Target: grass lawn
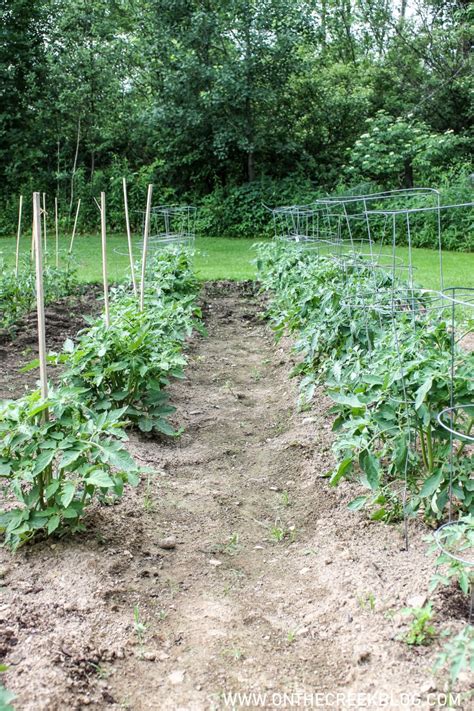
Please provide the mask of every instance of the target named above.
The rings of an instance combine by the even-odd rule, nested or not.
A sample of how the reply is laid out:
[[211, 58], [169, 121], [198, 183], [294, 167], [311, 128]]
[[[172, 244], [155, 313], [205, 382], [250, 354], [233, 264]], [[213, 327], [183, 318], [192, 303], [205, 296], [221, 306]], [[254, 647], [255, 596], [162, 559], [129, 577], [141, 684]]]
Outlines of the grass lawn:
[[[200, 278], [204, 280], [223, 279], [241, 280], [255, 278], [255, 268], [251, 262], [255, 254], [252, 246], [256, 240], [221, 238], [197, 238], [196, 243], [196, 267]], [[74, 253], [78, 264], [78, 275], [81, 282], [101, 281], [101, 256], [99, 235], [81, 235], [76, 238]], [[465, 253], [443, 252], [443, 260], [444, 282], [446, 286], [460, 285], [474, 287], [474, 253]], [[427, 249], [414, 249], [413, 254], [416, 281], [426, 288], [439, 289], [439, 272], [438, 255], [436, 251]], [[116, 234], [108, 237], [108, 268], [110, 281], [118, 281], [124, 277], [128, 268], [128, 259], [125, 235]], [[0, 253], [7, 265], [14, 265], [15, 239], [1, 238], [0, 243]], [[60, 239], [60, 249], [65, 253], [68, 246], [68, 237]], [[404, 261], [407, 256], [407, 248], [401, 247], [396, 252]], [[27, 253], [29, 246], [29, 239], [23, 238], [22, 253]], [[138, 237], [134, 241], [138, 253]]]

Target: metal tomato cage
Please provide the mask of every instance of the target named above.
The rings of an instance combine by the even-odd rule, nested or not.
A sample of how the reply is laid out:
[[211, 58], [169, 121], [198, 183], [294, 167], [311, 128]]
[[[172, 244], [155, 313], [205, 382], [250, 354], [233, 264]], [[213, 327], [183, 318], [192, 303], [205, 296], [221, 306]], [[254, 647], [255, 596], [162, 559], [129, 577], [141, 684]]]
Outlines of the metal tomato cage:
[[[324, 206], [339, 221], [341, 239], [355, 254], [363, 252], [365, 247], [365, 256], [372, 262], [379, 262], [385, 246], [390, 240], [385, 219], [376, 222], [369, 218], [369, 214], [374, 215], [375, 211], [398, 210], [420, 206], [438, 207], [440, 203], [440, 195], [437, 190], [429, 188], [411, 188], [364, 194], [351, 194], [330, 196], [316, 200], [317, 206]], [[438, 225], [438, 243], [440, 238], [440, 225]]]
[[[170, 246], [176, 246], [193, 247], [195, 241], [197, 208], [189, 205], [163, 205], [150, 208], [149, 231], [147, 242], [147, 250], [150, 255]], [[141, 230], [142, 238], [137, 247], [137, 251], [140, 255], [143, 251], [146, 211], [140, 211], [141, 219]], [[123, 256], [128, 256], [128, 252], [116, 248], [115, 252]]]
[[[427, 187], [376, 193], [329, 196], [318, 200], [309, 205], [272, 208], [275, 238], [291, 243], [297, 248], [311, 249], [316, 258], [322, 256], [335, 260], [344, 275], [359, 271], [365, 275], [364, 286], [347, 293], [341, 301], [342, 310], [349, 323], [354, 309], [363, 309], [368, 334], [369, 320], [375, 316], [380, 325], [391, 330], [401, 386], [402, 396], [394, 403], [402, 407], [407, 425], [407, 452], [405, 456], [402, 499], [406, 549], [408, 549], [408, 508], [410, 452], [414, 452], [420, 446], [413, 420], [415, 413], [415, 403], [408, 396], [406, 367], [402, 357], [402, 322], [415, 330], [425, 328], [434, 321], [446, 322], [452, 307], [452, 289], [446, 288], [443, 270], [443, 230], [454, 210], [472, 210], [474, 203], [442, 205], [439, 191]], [[437, 282], [434, 289], [423, 289], [416, 285], [416, 267], [413, 248], [422, 241], [423, 231], [428, 230], [435, 235], [438, 255]], [[459, 405], [453, 402], [440, 415], [439, 424], [446, 429], [446, 425], [452, 428], [450, 447], [453, 453], [454, 442], [459, 433], [453, 426], [454, 421], [459, 422]], [[450, 333], [455, 334], [457, 319], [451, 318]], [[451, 390], [455, 392], [455, 372], [453, 367], [451, 375]], [[450, 486], [450, 517], [453, 504], [453, 486]], [[382, 274], [389, 275], [388, 287], [385, 280], [378, 277]], [[474, 444], [474, 436], [469, 432], [468, 436]], [[454, 342], [451, 357], [455, 356]], [[456, 301], [460, 301], [458, 288]]]
[[280, 239], [306, 249], [314, 249], [318, 254], [331, 253], [341, 240], [340, 233], [340, 225], [337, 219], [335, 220], [326, 206], [303, 205], [292, 205], [273, 208], [265, 207], [272, 213], [275, 239]]
[[[291, 205], [271, 208], [265, 206], [272, 214], [274, 229], [274, 237], [294, 244], [306, 249], [313, 249], [318, 254], [342, 256], [345, 264], [351, 255], [357, 258], [364, 255], [370, 262], [378, 262], [384, 245], [387, 241], [387, 218], [381, 219], [378, 225], [368, 218], [368, 213], [374, 214], [376, 210], [403, 209], [407, 206], [440, 207], [440, 192], [431, 188], [412, 188], [364, 194], [351, 194], [328, 196], [318, 199], [308, 205]], [[437, 220], [438, 244], [440, 241], [441, 223]]]
[[[370, 309], [381, 301], [385, 304], [387, 288], [380, 287], [380, 274], [387, 273], [391, 276], [391, 291], [399, 290], [406, 281], [413, 285], [413, 268], [410, 245], [408, 262], [395, 254], [396, 230], [392, 230], [387, 211], [400, 211], [414, 206], [438, 209], [440, 204], [440, 193], [432, 188], [412, 188], [364, 194], [352, 194], [329, 196], [318, 199], [307, 205], [291, 205], [271, 209], [273, 219], [275, 239], [285, 241], [305, 250], [311, 249], [317, 257], [323, 256], [334, 259], [346, 279], [354, 271], [365, 275], [369, 272], [369, 290], [365, 285], [355, 293], [355, 304], [351, 300], [354, 294], [348, 295], [344, 302], [349, 322], [351, 317], [351, 307], [362, 308], [368, 322]], [[441, 222], [437, 214], [435, 226], [440, 254]], [[382, 320], [382, 313], [377, 317]]]
[[[189, 205], [173, 206], [158, 206], [151, 208], [150, 217], [150, 225], [147, 246], [148, 253], [152, 255], [160, 250], [169, 246], [178, 246], [193, 247], [195, 240], [197, 208]], [[134, 251], [139, 254], [143, 254], [143, 237], [145, 230], [145, 211], [139, 211], [141, 218], [141, 230], [142, 238]], [[121, 248], [115, 248], [114, 252], [119, 255], [129, 257], [129, 252]]]
[[[367, 220], [373, 234], [389, 234], [392, 260], [392, 289], [390, 295], [377, 293], [375, 307], [391, 325], [394, 349], [397, 358], [403, 395], [402, 404], [407, 424], [407, 450], [404, 466], [404, 485], [402, 499], [404, 517], [405, 545], [408, 550], [408, 476], [410, 451], [416, 453], [418, 446], [417, 429], [414, 424], [416, 413], [416, 404], [408, 397], [405, 365], [403, 361], [401, 344], [402, 332], [400, 325], [402, 321], [414, 330], [426, 328], [428, 324], [449, 321], [450, 312], [451, 356], [450, 389], [451, 395], [449, 406], [437, 418], [438, 425], [450, 433], [450, 466], [449, 515], [451, 520], [454, 493], [453, 484], [453, 461], [456, 433], [453, 423], [460, 406], [454, 402], [456, 379], [455, 367], [456, 353], [456, 331], [459, 321], [456, 315], [455, 303], [466, 308], [474, 306], [474, 289], [458, 288], [445, 288], [444, 283], [442, 245], [442, 231], [445, 220], [456, 210], [472, 210], [474, 203], [464, 203], [449, 205], [438, 204], [431, 206], [421, 206], [392, 210], [388, 209], [367, 210]], [[426, 221], [433, 221], [437, 233], [438, 249], [438, 285], [434, 290], [423, 289], [417, 286], [414, 279], [415, 269], [413, 254], [413, 246], [418, 230], [426, 228]], [[396, 251], [400, 244], [406, 244], [406, 280], [396, 278]]]
[[[150, 253], [160, 250], [168, 246], [180, 246], [193, 247], [195, 239], [197, 208], [189, 205], [162, 205], [151, 208], [150, 217], [150, 225], [149, 234], [147, 242]], [[142, 234], [144, 234], [145, 218], [145, 213], [142, 213]]]
[[472, 348], [465, 340], [474, 331], [470, 325], [466, 329], [466, 324], [474, 315], [474, 287], [448, 287], [443, 290], [442, 295], [449, 309], [451, 353], [450, 364], [450, 387], [449, 404], [437, 415], [437, 422], [449, 438], [449, 455], [447, 465], [449, 476], [448, 522], [439, 527], [435, 534], [436, 544], [444, 556], [463, 565], [469, 572], [469, 580], [471, 588], [469, 614], [469, 622], [472, 623], [474, 615], [474, 524], [462, 519], [455, 519], [454, 506], [457, 493], [457, 478], [462, 472], [463, 463], [460, 457], [466, 447], [472, 448], [474, 444], [474, 403], [456, 389], [456, 376], [459, 365], [460, 348]]
[[[471, 625], [474, 618], [474, 526], [467, 521], [461, 519], [454, 521], [449, 521], [438, 528], [434, 535], [435, 542], [440, 552], [449, 559], [458, 563], [469, 570], [469, 579], [471, 588], [469, 610], [469, 622]], [[449, 539], [454, 537], [454, 541]]]

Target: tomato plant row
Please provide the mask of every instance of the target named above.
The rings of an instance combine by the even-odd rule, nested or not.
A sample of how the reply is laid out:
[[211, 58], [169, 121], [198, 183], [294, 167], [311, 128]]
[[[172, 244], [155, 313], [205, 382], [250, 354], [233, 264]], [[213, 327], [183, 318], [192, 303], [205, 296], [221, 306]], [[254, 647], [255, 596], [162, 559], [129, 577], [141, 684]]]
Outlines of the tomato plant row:
[[167, 419], [174, 408], [168, 404], [165, 389], [171, 378], [181, 378], [186, 360], [183, 354], [184, 341], [194, 328], [202, 329], [197, 301], [198, 284], [191, 270], [189, 255], [182, 251], [168, 251], [149, 261], [144, 310], [140, 311], [129, 288], [119, 287], [112, 292], [110, 314], [111, 323], [107, 329], [103, 315], [90, 321], [90, 325], [80, 333], [76, 343], [67, 340], [62, 354], [49, 356], [51, 361], [62, 363], [65, 367], [60, 386], [51, 389], [47, 401], [36, 391], [18, 400], [0, 403], [0, 471], [8, 504], [0, 515], [0, 528], [5, 533], [5, 543], [14, 549], [39, 533], [50, 534], [83, 529], [82, 519], [85, 508], [97, 497], [101, 502], [110, 496], [121, 496], [125, 484], [137, 485], [141, 471], [125, 447], [127, 425], [132, 423], [147, 432], [152, 430], [170, 435], [177, 434]]
[[[268, 316], [277, 335], [287, 330], [297, 336], [296, 348], [302, 359], [294, 372], [301, 376], [302, 402], [310, 402], [317, 384], [325, 384], [333, 401], [334, 429], [337, 434], [334, 446], [338, 464], [329, 476], [334, 486], [343, 478], [357, 478], [367, 491], [349, 504], [352, 511], [369, 506], [372, 518], [390, 521], [421, 511], [426, 518], [442, 519], [451, 498], [454, 512], [473, 513], [474, 507], [473, 453], [463, 443], [455, 445], [451, 471], [449, 434], [437, 422], [437, 415], [450, 404], [451, 372], [451, 334], [442, 309], [432, 310], [421, 291], [416, 295], [417, 307], [397, 301], [395, 320], [388, 314], [393, 301], [393, 277], [390, 272], [371, 268], [361, 260], [348, 261], [343, 267], [335, 260], [280, 243], [260, 246], [258, 261], [260, 283], [272, 293]], [[454, 400], [462, 417], [471, 409], [461, 407], [474, 403], [474, 354], [455, 346]]]

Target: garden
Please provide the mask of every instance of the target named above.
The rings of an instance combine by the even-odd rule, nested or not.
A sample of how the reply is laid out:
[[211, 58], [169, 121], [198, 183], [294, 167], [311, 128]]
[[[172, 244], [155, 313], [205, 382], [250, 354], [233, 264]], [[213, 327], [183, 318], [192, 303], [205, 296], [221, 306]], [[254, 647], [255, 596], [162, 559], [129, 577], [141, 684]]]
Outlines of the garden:
[[473, 5], [465, 0], [350, 0], [116, 1], [10, 0], [0, 3], [0, 552], [0, 711], [156, 711], [223, 711], [227, 709], [424, 709], [471, 711], [474, 703], [474, 401]]
[[[239, 693], [266, 694], [274, 706], [278, 695], [309, 693], [371, 695], [373, 707], [387, 699], [408, 699], [405, 705], [436, 698], [439, 707], [469, 708], [473, 665], [473, 524], [472, 433], [473, 415], [472, 286], [448, 287], [442, 247], [446, 211], [472, 212], [472, 202], [449, 207], [433, 200], [433, 191], [410, 190], [360, 195], [335, 195], [304, 205], [273, 208], [274, 237], [244, 248], [250, 279], [204, 281], [198, 269], [211, 258], [194, 234], [187, 207], [153, 208], [150, 185], [140, 241], [129, 232], [108, 244], [105, 193], [100, 200], [102, 285], [80, 282], [82, 252], [66, 236], [47, 251], [48, 220], [37, 192], [33, 197], [33, 241], [18, 232], [2, 277], [3, 362], [0, 383], [5, 392], [0, 411], [2, 504], [3, 666], [2, 704], [5, 709], [91, 706], [140, 708], [170, 696], [173, 708], [197, 698], [198, 708], [244, 705]], [[430, 289], [418, 285], [412, 237], [430, 227], [434, 215], [441, 249], [431, 251]], [[277, 674], [290, 678], [296, 668], [310, 680], [305, 687], [287, 680], [284, 693], [274, 687]], [[119, 262], [122, 277], [109, 284], [109, 265]], [[387, 671], [382, 687], [377, 680], [380, 663]], [[321, 685], [320, 668], [326, 669], [327, 681]]]

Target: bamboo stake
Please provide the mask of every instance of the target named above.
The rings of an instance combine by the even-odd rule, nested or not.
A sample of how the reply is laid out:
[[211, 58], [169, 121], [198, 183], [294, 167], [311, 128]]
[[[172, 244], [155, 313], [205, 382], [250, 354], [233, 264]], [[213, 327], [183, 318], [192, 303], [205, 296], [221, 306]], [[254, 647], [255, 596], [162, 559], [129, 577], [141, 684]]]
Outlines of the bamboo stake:
[[22, 215], [23, 199], [23, 195], [20, 195], [19, 206], [18, 223], [16, 245], [15, 270], [16, 277], [18, 277], [19, 271], [19, 252], [21, 232]]
[[102, 253], [103, 284], [106, 327], [109, 328], [110, 324], [109, 302], [108, 293], [107, 266], [106, 239], [106, 213], [105, 192], [101, 192], [101, 201], [100, 205], [101, 223]]
[[57, 269], [59, 266], [59, 236], [58, 213], [58, 199], [59, 198], [55, 197], [55, 262]]
[[127, 186], [125, 177], [123, 177], [123, 188], [124, 202], [125, 218], [127, 235], [129, 256], [130, 264], [131, 275], [133, 290], [135, 297], [137, 296], [137, 287], [135, 274], [131, 236], [128, 207]]
[[[46, 349], [45, 330], [44, 299], [43, 282], [43, 263], [41, 232], [41, 216], [40, 193], [36, 191], [33, 195], [33, 218], [35, 246], [36, 266], [36, 287], [37, 307], [38, 329], [38, 344], [40, 375], [41, 397], [46, 400], [48, 396], [47, 371]], [[47, 412], [45, 416], [47, 419]]]
[[145, 276], [146, 268], [146, 262], [148, 243], [148, 239], [150, 227], [151, 203], [152, 201], [153, 185], [149, 183], [148, 188], [144, 232], [142, 261], [141, 280], [140, 311], [143, 311], [144, 307]]
[[46, 210], [46, 193], [43, 192], [42, 196], [43, 206], [42, 211], [43, 209], [43, 226], [44, 248], [44, 254], [46, 257], [47, 251], [47, 238], [46, 219], [47, 215]]
[[69, 255], [72, 254], [72, 251], [75, 237], [78, 219], [79, 212], [81, 203], [81, 199], [79, 199], [78, 202], [75, 217], [74, 223], [69, 249]]

